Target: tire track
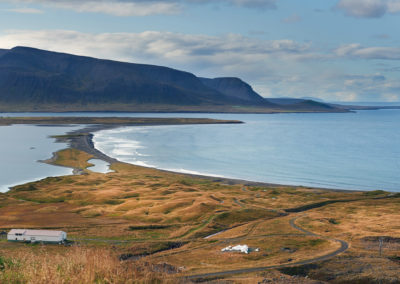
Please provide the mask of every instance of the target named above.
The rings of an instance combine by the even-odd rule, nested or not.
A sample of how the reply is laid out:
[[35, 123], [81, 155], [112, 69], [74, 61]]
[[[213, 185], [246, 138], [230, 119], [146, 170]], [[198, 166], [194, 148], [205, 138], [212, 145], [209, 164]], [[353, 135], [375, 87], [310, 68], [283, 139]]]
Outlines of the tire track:
[[238, 274], [256, 272], [271, 269], [276, 269], [288, 267], [304, 265], [322, 261], [327, 260], [336, 256], [342, 253], [347, 250], [349, 246], [348, 243], [342, 240], [336, 239], [331, 238], [319, 235], [309, 231], [296, 225], [295, 221], [302, 216], [297, 217], [293, 218], [289, 221], [290, 226], [295, 229], [300, 231], [309, 236], [313, 236], [337, 242], [342, 246], [336, 250], [328, 254], [310, 259], [286, 264], [257, 267], [240, 269], [223, 271], [211, 273], [207, 273], [188, 276], [187, 275], [186, 279], [191, 280], [211, 278], [225, 276], [234, 274]]

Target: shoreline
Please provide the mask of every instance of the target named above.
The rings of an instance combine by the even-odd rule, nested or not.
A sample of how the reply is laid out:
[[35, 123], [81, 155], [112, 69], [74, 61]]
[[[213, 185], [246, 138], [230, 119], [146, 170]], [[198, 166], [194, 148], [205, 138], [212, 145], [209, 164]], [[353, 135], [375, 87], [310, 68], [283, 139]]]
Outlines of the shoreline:
[[[94, 133], [98, 131], [128, 126], [141, 126], [139, 125], [122, 125], [92, 125], [68, 133], [62, 138], [58, 138], [56, 137], [59, 142], [67, 143], [69, 147], [86, 152], [92, 155], [94, 159], [99, 159], [111, 164], [119, 162], [120, 163], [127, 163], [118, 160], [107, 155], [96, 148], [93, 142]], [[138, 167], [149, 168], [158, 170], [164, 172], [172, 173], [190, 177], [200, 178], [215, 182], [218, 182], [229, 185], [234, 185], [241, 184], [245, 186], [279, 187], [285, 187], [287, 186], [301, 188], [306, 188], [336, 192], [367, 192], [367, 190], [341, 189], [298, 185], [291, 185], [254, 181], [224, 177], [192, 174], [160, 169], [153, 167], [148, 167], [140, 165], [130, 164]]]

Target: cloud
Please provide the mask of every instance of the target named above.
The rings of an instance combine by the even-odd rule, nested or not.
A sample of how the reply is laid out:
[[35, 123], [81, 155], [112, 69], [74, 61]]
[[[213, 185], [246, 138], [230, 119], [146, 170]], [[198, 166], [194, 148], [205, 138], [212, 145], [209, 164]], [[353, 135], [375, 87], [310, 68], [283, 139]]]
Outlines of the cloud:
[[391, 37], [390, 35], [382, 33], [383, 34], [376, 34], [372, 36], [374, 38], [384, 40], [390, 39]]
[[392, 13], [392, 14], [400, 12], [400, 0], [341, 0], [337, 3], [336, 8], [343, 11], [346, 15], [359, 18], [378, 18], [383, 16], [388, 13]]
[[[0, 0], [0, 2], [5, 2], [17, 4], [33, 4], [40, 5], [44, 7], [72, 10], [76, 12], [80, 12], [101, 13], [116, 16], [144, 16], [162, 14], [175, 14], [180, 12], [182, 7], [176, 1], [146, 1], [138, 0], [134, 1], [114, 0], [83, 0], [81, 1], [75, 0]], [[14, 10], [19, 10], [19, 8], [15, 8]]]
[[25, 45], [58, 51], [115, 59], [132, 61], [139, 60], [147, 60], [180, 63], [191, 62], [197, 64], [204, 62], [211, 64], [229, 64], [233, 65], [252, 62], [257, 62], [271, 58], [294, 59], [310, 52], [310, 44], [301, 43], [291, 40], [284, 39], [280, 40], [262, 40], [249, 38], [238, 34], [227, 34], [222, 36], [194, 35], [166, 32], [150, 31], [139, 33], [108, 33], [94, 34], [62, 30], [20, 31], [11, 31], [0, 37], [0, 45], [5, 48], [10, 48], [17, 45]]
[[224, 0], [227, 2], [235, 5], [253, 8], [257, 8], [274, 9], [276, 8], [276, 0]]
[[[273, 40], [259, 39], [236, 34], [227, 34], [219, 36], [152, 31], [137, 33], [105, 33], [95, 34], [62, 30], [43, 30], [39, 31], [25, 30], [14, 30], [0, 35], [0, 48], [11, 48], [15, 46], [30, 46], [49, 50], [123, 61], [167, 66], [195, 73], [197, 75], [207, 77], [234, 76], [240, 77], [254, 86], [261, 95], [273, 97], [285, 96], [298, 97], [310, 96], [317, 97], [327, 100], [371, 100], [378, 101], [382, 98], [386, 99], [395, 98], [389, 94], [400, 93], [400, 84], [395, 77], [397, 73], [393, 72], [382, 74], [378, 73], [370, 75], [346, 75], [350, 63], [345, 64], [341, 70], [330, 63], [337, 61], [348, 61], [353, 58], [374, 58], [382, 55], [358, 44], [352, 44], [340, 47], [331, 53], [315, 50], [311, 43], [298, 42], [289, 39]], [[390, 57], [396, 58], [393, 53]]]
[[380, 74], [376, 74], [374, 75], [350, 75], [344, 76], [344, 85], [347, 87], [360, 89], [367, 90], [375, 89], [377, 85], [380, 85], [386, 82], [386, 77]]
[[48, 4], [58, 8], [73, 10], [79, 12], [101, 13], [108, 14], [116, 16], [144, 16], [162, 14], [176, 14], [181, 11], [181, 7], [176, 3], [148, 2], [136, 2], [104, 1], [83, 1], [79, 2], [71, 1], [53, 3]]
[[272, 9], [276, 8], [276, 0], [191, 0], [110, 0], [29, 0], [0, 0], [0, 2], [4, 2], [18, 4], [37, 4], [48, 7], [71, 10], [77, 12], [101, 13], [116, 16], [143, 16], [163, 14], [168, 15], [180, 13], [184, 8], [185, 5], [192, 4], [208, 4], [210, 3], [225, 4], [244, 7], [262, 9]]
[[282, 21], [285, 23], [296, 23], [302, 21], [302, 19], [299, 15], [295, 14], [292, 15], [283, 19]]
[[[398, 101], [400, 90], [400, 84], [396, 77], [388, 77], [380, 73], [374, 74], [337, 74], [325, 78], [333, 85], [325, 90], [325, 94], [329, 97], [337, 100], [348, 101]], [[327, 87], [329, 84], [326, 84]]]
[[43, 11], [38, 9], [32, 8], [17, 8], [13, 9], [9, 9], [5, 11], [15, 12], [14, 13], [31, 14], [42, 14], [43, 12]]
[[343, 45], [338, 48], [334, 51], [337, 56], [344, 57], [356, 58], [365, 59], [371, 59], [394, 60], [400, 60], [400, 47], [363, 47], [359, 44], [346, 44], [348, 45]]
[[40, 31], [24, 30], [14, 30], [0, 36], [0, 48], [11, 48], [15, 46], [29, 46], [49, 50], [123, 61], [167, 66], [178, 69], [190, 71], [200, 76], [212, 77], [229, 76], [240, 77], [247, 81], [261, 85], [278, 82], [284, 84], [285, 76], [292, 76], [299, 72], [292, 66], [305, 59], [304, 57], [312, 58], [312, 48], [310, 43], [302, 43], [287, 39], [273, 40], [262, 40], [235, 34], [228, 34], [217, 36], [184, 34], [167, 32], [149, 31], [138, 33], [105, 33], [95, 34], [61, 30], [44, 30]]

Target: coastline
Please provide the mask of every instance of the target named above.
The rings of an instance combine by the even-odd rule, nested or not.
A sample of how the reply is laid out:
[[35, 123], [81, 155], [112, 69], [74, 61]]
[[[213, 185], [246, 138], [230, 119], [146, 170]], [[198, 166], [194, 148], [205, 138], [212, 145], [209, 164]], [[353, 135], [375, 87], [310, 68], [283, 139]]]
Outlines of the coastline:
[[[212, 124], [232, 124], [243, 123], [242, 121], [234, 120], [220, 120], [205, 118], [161, 118], [137, 117], [133, 118], [119, 117], [16, 117], [0, 118], [0, 125], [28, 124], [40, 126], [52, 126], [75, 125], [81, 128], [67, 132], [63, 132], [66, 134], [51, 136], [58, 142], [67, 144], [68, 148], [80, 150], [89, 154], [95, 158], [111, 164], [122, 161], [107, 155], [95, 147], [93, 140], [95, 132], [103, 130], [129, 126], [148, 126]], [[280, 187], [286, 186], [319, 190], [326, 190], [340, 192], [365, 192], [371, 190], [356, 188], [350, 188], [333, 185], [330, 188], [329, 185], [309, 184], [295, 184], [276, 181], [273, 183], [266, 181], [258, 181], [243, 179], [232, 177], [227, 177], [210, 174], [205, 174], [187, 171], [187, 172], [171, 169], [160, 169], [156, 167], [133, 164], [138, 167], [157, 169], [160, 171], [178, 174], [185, 176], [200, 178], [229, 185], [236, 184], [241, 184], [247, 186]], [[45, 161], [40, 161], [48, 164], [55, 165], [54, 160], [57, 154], [53, 152], [53, 157]], [[73, 169], [75, 174], [84, 174], [84, 169]]]
[[[135, 125], [121, 124], [119, 125], [92, 125], [70, 132], [66, 135], [61, 137], [56, 137], [57, 141], [67, 143], [70, 148], [74, 148], [92, 155], [94, 159], [99, 159], [111, 164], [119, 162], [121, 163], [125, 163], [107, 155], [96, 148], [93, 142], [94, 133], [98, 131], [128, 126], [133, 126]], [[200, 178], [215, 182], [219, 182], [223, 184], [232, 185], [241, 184], [245, 186], [277, 187], [288, 186], [300, 188], [306, 188], [336, 192], [366, 192], [367, 190], [338, 189], [334, 188], [327, 188], [310, 186], [294, 185], [289, 185], [273, 183], [253, 181], [247, 180], [224, 177], [185, 173], [161, 169], [139, 165], [134, 165], [138, 167], [150, 168], [165, 172], [177, 174], [190, 177]]]

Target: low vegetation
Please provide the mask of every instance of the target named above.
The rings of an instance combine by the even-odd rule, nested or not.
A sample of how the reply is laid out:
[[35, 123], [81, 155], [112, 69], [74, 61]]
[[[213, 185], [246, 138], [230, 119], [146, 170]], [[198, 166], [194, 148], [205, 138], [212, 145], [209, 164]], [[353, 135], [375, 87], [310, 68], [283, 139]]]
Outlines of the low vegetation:
[[119, 259], [117, 254], [111, 250], [106, 248], [102, 248], [74, 246], [55, 251], [46, 247], [32, 247], [26, 246], [14, 252], [7, 251], [7, 257], [0, 257], [0, 283], [32, 283], [45, 284], [52, 283], [56, 284], [61, 283], [138, 283], [139, 281], [143, 283], [179, 283], [179, 280], [175, 276], [178, 271], [171, 270], [169, 267], [161, 265], [154, 265], [144, 261], [124, 261]]
[[[68, 238], [74, 242], [73, 246], [47, 246], [0, 242], [0, 282], [23, 283], [103, 283], [166, 282], [177, 283], [189, 275], [247, 268], [264, 267], [275, 265], [293, 265], [297, 268], [268, 272], [249, 272], [243, 276], [223, 276], [230, 280], [239, 282], [242, 277], [250, 282], [272, 279], [297, 279], [300, 284], [306, 277], [324, 281], [356, 283], [377, 283], [367, 281], [381, 281], [385, 283], [400, 279], [400, 264], [398, 260], [400, 245], [397, 238], [400, 234], [398, 223], [400, 208], [399, 196], [382, 191], [368, 193], [332, 191], [304, 187], [231, 185], [219, 181], [172, 173], [120, 163], [112, 164], [113, 172], [105, 174], [91, 172], [88, 161], [92, 155], [73, 149], [68, 149], [57, 153], [53, 163], [83, 170], [83, 174], [63, 177], [53, 177], [15, 187], [7, 193], [0, 195], [0, 231], [12, 228], [25, 228], [60, 229], [68, 232]], [[336, 239], [343, 240], [351, 247], [343, 253], [321, 261], [317, 261], [311, 266], [295, 265], [303, 261], [325, 256], [338, 250], [340, 246]], [[230, 252], [220, 252], [224, 246], [246, 244], [254, 250], [249, 255]], [[306, 233], [295, 228], [293, 222], [298, 226], [314, 234]], [[382, 248], [379, 248], [379, 238], [386, 237]]]

